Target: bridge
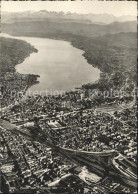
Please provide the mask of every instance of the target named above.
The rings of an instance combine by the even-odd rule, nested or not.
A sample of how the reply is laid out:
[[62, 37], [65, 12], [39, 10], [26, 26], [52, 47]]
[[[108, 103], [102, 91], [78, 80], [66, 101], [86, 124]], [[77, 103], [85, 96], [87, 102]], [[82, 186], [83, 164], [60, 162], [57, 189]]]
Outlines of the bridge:
[[99, 152], [86, 151], [80, 150], [76, 150], [64, 148], [59, 147], [59, 150], [64, 153], [66, 153], [73, 157], [74, 156], [80, 157], [84, 156], [82, 157], [86, 158], [90, 160], [94, 160], [95, 159], [97, 163], [99, 163], [104, 167], [110, 167], [112, 158], [115, 158], [113, 157], [117, 156], [117, 151], [113, 150], [110, 150]]

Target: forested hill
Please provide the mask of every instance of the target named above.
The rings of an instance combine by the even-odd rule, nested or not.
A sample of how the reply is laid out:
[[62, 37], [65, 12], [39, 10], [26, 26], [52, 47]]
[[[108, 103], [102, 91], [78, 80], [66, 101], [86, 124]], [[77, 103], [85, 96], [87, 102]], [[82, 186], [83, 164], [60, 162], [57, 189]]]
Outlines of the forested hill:
[[20, 63], [33, 52], [37, 52], [37, 51], [34, 47], [22, 40], [13, 39], [9, 38], [0, 37], [1, 48], [0, 46], [1, 52], [0, 69], [0, 71], [1, 73], [9, 71], [9, 72], [14, 71], [14, 66]]
[[137, 50], [137, 34], [135, 33], [120, 33], [118, 34], [112, 35], [108, 34], [108, 35], [102, 37], [90, 38], [85, 38], [77, 36], [78, 37], [74, 38], [72, 42], [74, 46], [75, 46], [85, 51], [84, 54], [85, 58], [89, 61], [88, 62], [94, 66], [98, 67], [102, 72], [112, 73], [114, 71], [130, 71], [130, 69], [132, 73], [136, 72], [136, 68]]
[[0, 37], [0, 41], [1, 45], [0, 50], [1, 55], [0, 62], [0, 87], [1, 97], [0, 102], [1, 108], [7, 107], [9, 105], [14, 104], [16, 99], [20, 99], [19, 98], [18, 92], [23, 92], [32, 85], [38, 83], [37, 80], [38, 75], [23, 74], [23, 75], [16, 72], [15, 67], [18, 64], [22, 63], [25, 59], [27, 57], [32, 53], [37, 51], [35, 48], [28, 43], [22, 40], [8, 38]]
[[2, 32], [6, 32], [8, 33], [21, 35], [28, 36], [32, 36], [32, 34], [39, 34], [41, 37], [44, 34], [48, 36], [49, 34], [54, 33], [55, 35], [58, 34], [70, 33], [74, 35], [78, 35], [88, 37], [102, 36], [111, 33], [109, 34], [113, 34], [123, 32], [127, 33], [128, 32], [137, 32], [137, 30], [136, 25], [137, 27], [136, 21], [122, 22], [123, 23], [115, 22], [108, 25], [88, 24], [63, 22], [40, 21], [29, 21], [29, 18], [28, 21], [24, 22], [16, 22], [8, 24], [2, 24]]

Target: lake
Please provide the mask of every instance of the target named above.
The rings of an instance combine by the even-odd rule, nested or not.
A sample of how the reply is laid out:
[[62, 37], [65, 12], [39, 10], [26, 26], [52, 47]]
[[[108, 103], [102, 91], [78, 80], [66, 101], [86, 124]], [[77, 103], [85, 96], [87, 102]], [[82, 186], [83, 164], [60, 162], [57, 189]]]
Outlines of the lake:
[[98, 80], [100, 76], [100, 72], [98, 69], [87, 63], [86, 59], [81, 55], [83, 55], [83, 51], [72, 46], [69, 42], [60, 40], [56, 40], [44, 38], [28, 37], [20, 37], [12, 36], [5, 34], [2, 36], [6, 37], [24, 40], [34, 46], [38, 51], [38, 53], [33, 53], [28, 57], [20, 64], [16, 65], [16, 71], [22, 74], [36, 74], [41, 76], [38, 79], [39, 83], [30, 87], [27, 92], [45, 93], [47, 91], [52, 93], [68, 91], [72, 90], [77, 87], [81, 87], [83, 84], [92, 83]]

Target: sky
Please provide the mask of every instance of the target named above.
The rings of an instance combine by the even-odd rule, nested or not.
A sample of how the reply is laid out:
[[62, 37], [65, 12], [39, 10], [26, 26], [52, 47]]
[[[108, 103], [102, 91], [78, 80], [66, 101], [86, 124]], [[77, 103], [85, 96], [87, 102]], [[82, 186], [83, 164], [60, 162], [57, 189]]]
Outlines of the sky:
[[129, 15], [136, 16], [137, 14], [137, 2], [135, 1], [2, 1], [1, 4], [1, 9], [2, 11], [17, 12], [21, 12], [31, 10], [37, 11], [41, 10], [54, 11], [60, 12], [58, 11], [69, 12], [67, 11], [85, 14], [88, 13], [101, 14], [103, 13], [112, 14], [116, 16]]

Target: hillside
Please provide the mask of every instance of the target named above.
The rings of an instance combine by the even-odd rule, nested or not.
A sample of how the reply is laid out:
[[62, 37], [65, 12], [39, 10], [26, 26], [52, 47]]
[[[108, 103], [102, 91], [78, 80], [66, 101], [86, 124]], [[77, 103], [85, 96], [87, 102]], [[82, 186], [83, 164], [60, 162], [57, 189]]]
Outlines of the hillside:
[[136, 40], [137, 40], [136, 33], [118, 33], [120, 34], [110, 35], [106, 35], [102, 37], [94, 38], [89, 38], [77, 37], [77, 38], [73, 40], [73, 45], [84, 50], [85, 51], [84, 55], [90, 64], [93, 64], [93, 66], [97, 66], [102, 72], [113, 73], [111, 72], [115, 71], [120, 68], [123, 72], [127, 67], [127, 71], [131, 69], [136, 70], [136, 62], [137, 52], [136, 47], [137, 49]]
[[25, 41], [14, 39], [12, 39], [0, 37], [1, 47], [1, 54], [0, 67], [0, 71], [1, 73], [5, 72], [9, 72], [14, 71], [14, 66], [20, 63], [33, 52], [37, 52], [37, 50], [28, 43], [25, 42]]
[[88, 24], [77, 23], [73, 22], [57, 22], [53, 21], [53, 22], [47, 20], [45, 21], [36, 21], [16, 22], [9, 24], [2, 24], [2, 32], [5, 32], [10, 33], [14, 35], [15, 34], [27, 36], [32, 36], [32, 34], [39, 34], [42, 36], [44, 35], [42, 34], [48, 35], [52, 33], [57, 34], [70, 33], [76, 35], [84, 36], [88, 37], [101, 36], [105, 35], [108, 33], [113, 34], [123, 32], [127, 33], [128, 32], [137, 32], [136, 26], [136, 22], [135, 21], [129, 22], [120, 23], [116, 22], [109, 25]]
[[15, 104], [15, 99], [17, 99], [22, 96], [18, 96], [18, 92], [23, 92], [32, 85], [38, 83], [37, 80], [38, 75], [33, 75], [27, 74], [29, 75], [23, 74], [23, 75], [16, 72], [15, 67], [18, 64], [22, 63], [25, 59], [27, 57], [33, 52], [37, 52], [37, 50], [32, 46], [24, 41], [15, 39], [0, 37], [1, 46], [0, 49], [1, 56], [0, 63], [0, 85], [1, 83], [0, 89], [1, 95], [0, 102], [1, 108], [3, 108], [11, 104]]

